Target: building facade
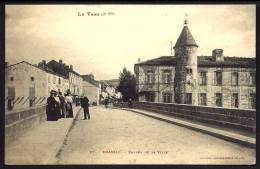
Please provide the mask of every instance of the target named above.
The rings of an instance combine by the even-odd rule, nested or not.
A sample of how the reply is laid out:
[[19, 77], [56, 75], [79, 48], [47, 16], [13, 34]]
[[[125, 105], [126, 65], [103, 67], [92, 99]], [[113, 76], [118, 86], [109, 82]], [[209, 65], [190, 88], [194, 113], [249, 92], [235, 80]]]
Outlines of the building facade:
[[183, 29], [174, 47], [175, 55], [173, 56], [164, 56], [135, 64], [135, 72], [137, 80], [137, 91], [139, 95], [139, 101], [161, 102], [198, 105], [205, 106], [213, 106], [229, 108], [255, 109], [256, 105], [256, 89], [255, 58], [229, 57], [223, 55], [223, 49], [214, 49], [212, 52], [212, 56], [197, 56], [197, 51], [198, 47], [187, 25], [187, 21], [186, 20]]
[[47, 85], [47, 75], [45, 71], [38, 67], [27, 62], [23, 61], [23, 62], [8, 66], [5, 69], [5, 109], [6, 111], [11, 110], [29, 107], [32, 107], [38, 105], [46, 104], [46, 100], [48, 96], [48, 92], [46, 87]]
[[84, 96], [87, 96], [89, 100], [89, 104], [94, 105], [99, 105], [100, 103], [101, 86], [100, 82], [99, 82], [95, 80], [93, 75], [91, 74], [89, 75], [82, 75], [83, 81], [82, 92]]

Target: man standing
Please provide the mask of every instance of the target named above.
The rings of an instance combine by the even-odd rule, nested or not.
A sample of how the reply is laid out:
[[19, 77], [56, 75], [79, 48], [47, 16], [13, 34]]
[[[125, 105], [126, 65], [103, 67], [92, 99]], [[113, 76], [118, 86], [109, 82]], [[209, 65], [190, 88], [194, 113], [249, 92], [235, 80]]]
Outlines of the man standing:
[[47, 115], [47, 121], [57, 121], [58, 119], [57, 114], [56, 110], [57, 112], [58, 103], [55, 99], [55, 92], [53, 89], [50, 93], [50, 95], [47, 99], [46, 113]]
[[63, 119], [64, 118], [66, 118], [66, 114], [65, 110], [66, 112], [65, 107], [65, 99], [62, 94], [62, 92], [59, 92], [59, 97], [58, 95], [60, 102], [60, 107]]
[[90, 120], [89, 105], [89, 101], [87, 97], [85, 95], [81, 101], [81, 107], [83, 108], [84, 114], [84, 120], [89, 119]]

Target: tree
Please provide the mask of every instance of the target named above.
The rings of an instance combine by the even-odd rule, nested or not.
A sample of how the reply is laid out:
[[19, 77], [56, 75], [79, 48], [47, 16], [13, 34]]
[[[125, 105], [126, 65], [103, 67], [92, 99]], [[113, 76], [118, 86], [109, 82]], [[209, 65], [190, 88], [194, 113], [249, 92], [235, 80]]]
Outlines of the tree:
[[119, 85], [117, 86], [117, 90], [122, 93], [123, 102], [124, 101], [128, 101], [130, 99], [135, 100], [137, 95], [136, 92], [136, 80], [134, 75], [124, 67], [122, 72], [120, 72], [119, 77]]

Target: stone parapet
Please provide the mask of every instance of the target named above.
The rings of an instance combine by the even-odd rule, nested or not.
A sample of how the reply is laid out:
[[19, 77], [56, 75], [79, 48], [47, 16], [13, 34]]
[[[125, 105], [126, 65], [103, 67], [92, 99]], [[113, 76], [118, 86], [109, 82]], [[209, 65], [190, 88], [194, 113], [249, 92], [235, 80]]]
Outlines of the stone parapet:
[[231, 129], [241, 130], [254, 133], [256, 128], [256, 111], [252, 109], [234, 109], [214, 107], [204, 106], [198, 106], [183, 104], [170, 103], [142, 102], [134, 102], [133, 107], [137, 109], [142, 109], [160, 113], [188, 119], [216, 125], [224, 127], [233, 128]]

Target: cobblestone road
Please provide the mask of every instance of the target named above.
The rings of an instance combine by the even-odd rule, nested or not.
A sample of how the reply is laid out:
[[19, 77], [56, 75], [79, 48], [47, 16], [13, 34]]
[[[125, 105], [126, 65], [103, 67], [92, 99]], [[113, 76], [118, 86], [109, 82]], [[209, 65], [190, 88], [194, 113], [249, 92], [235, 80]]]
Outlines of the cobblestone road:
[[76, 122], [62, 148], [58, 157], [57, 164], [255, 164], [255, 150], [241, 146], [237, 144], [228, 142], [214, 137], [161, 121], [127, 111], [115, 109], [99, 107], [90, 107], [91, 116], [91, 120], [83, 120], [83, 111], [79, 116]]

